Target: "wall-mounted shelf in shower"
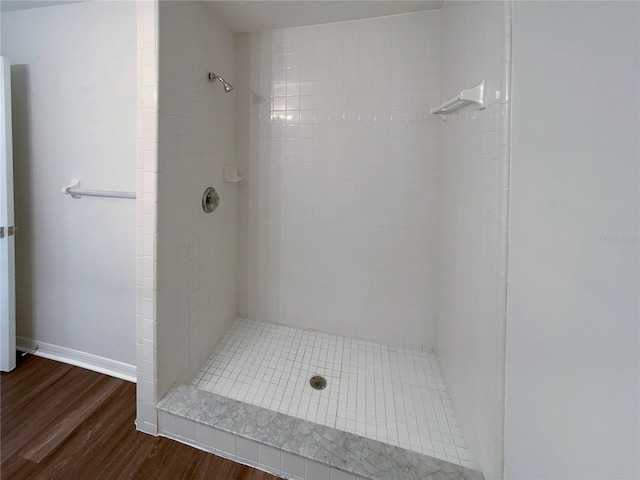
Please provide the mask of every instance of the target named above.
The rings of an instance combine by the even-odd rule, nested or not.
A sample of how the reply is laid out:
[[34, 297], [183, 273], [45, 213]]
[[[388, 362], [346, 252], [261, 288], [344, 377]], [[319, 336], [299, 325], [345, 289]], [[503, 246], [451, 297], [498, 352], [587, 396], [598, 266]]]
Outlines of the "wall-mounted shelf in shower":
[[235, 165], [229, 165], [224, 167], [224, 182], [227, 183], [236, 183], [242, 180], [242, 178], [238, 176], [237, 171], [237, 169]]
[[483, 109], [486, 107], [485, 102], [485, 83], [483, 80], [481, 83], [470, 89], [463, 90], [455, 97], [446, 101], [437, 107], [431, 108], [430, 113], [439, 116], [445, 121], [447, 115], [467, 106], [472, 105], [476, 105], [478, 109]]

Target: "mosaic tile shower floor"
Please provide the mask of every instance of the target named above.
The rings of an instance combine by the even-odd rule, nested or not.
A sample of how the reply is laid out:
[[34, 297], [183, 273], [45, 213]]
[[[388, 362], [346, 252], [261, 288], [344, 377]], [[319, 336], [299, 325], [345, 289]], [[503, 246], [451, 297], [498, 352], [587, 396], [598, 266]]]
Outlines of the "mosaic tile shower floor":
[[[238, 319], [191, 382], [197, 388], [285, 414], [404, 448], [463, 466], [473, 467], [472, 458], [457, 422], [451, 401], [437, 364], [434, 354], [269, 323]], [[324, 390], [315, 390], [308, 383], [313, 375], [322, 375], [328, 383]]]

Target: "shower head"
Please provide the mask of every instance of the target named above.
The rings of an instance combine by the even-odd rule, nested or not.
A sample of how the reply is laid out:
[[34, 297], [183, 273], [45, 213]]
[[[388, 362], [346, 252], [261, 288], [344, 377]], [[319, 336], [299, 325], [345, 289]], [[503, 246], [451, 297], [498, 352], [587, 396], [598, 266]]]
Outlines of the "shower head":
[[214, 81], [218, 80], [222, 83], [225, 93], [229, 93], [233, 90], [233, 86], [229, 83], [225, 81], [222, 77], [217, 75], [214, 73], [210, 72], [209, 75], [209, 80], [212, 82], [216, 82]]

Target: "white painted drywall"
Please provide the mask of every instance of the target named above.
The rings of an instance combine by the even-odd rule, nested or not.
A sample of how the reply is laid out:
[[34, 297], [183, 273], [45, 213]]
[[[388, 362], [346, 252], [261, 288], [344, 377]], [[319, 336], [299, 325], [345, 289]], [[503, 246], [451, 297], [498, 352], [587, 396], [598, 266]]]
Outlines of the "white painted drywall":
[[73, 199], [60, 191], [73, 178], [81, 178], [83, 188], [135, 191], [136, 117], [136, 12], [134, 2], [88, 2], [3, 13], [1, 52], [12, 60], [14, 138], [17, 263], [17, 331], [19, 336], [129, 364], [135, 364], [135, 203], [131, 200], [96, 198]]
[[512, 183], [507, 344], [505, 477], [511, 479], [534, 479], [639, 478], [640, 427], [639, 408], [639, 219], [639, 106], [640, 12], [638, 2], [514, 2], [513, 27], [513, 62]]

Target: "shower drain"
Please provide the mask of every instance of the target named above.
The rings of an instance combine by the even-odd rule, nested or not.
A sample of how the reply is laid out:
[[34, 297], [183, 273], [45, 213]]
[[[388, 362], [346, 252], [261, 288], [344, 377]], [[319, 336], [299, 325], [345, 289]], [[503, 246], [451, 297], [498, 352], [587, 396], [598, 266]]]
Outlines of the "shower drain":
[[321, 376], [316, 375], [316, 376], [311, 377], [311, 378], [309, 382], [312, 388], [317, 390], [321, 390], [325, 388], [327, 383], [325, 379]]

